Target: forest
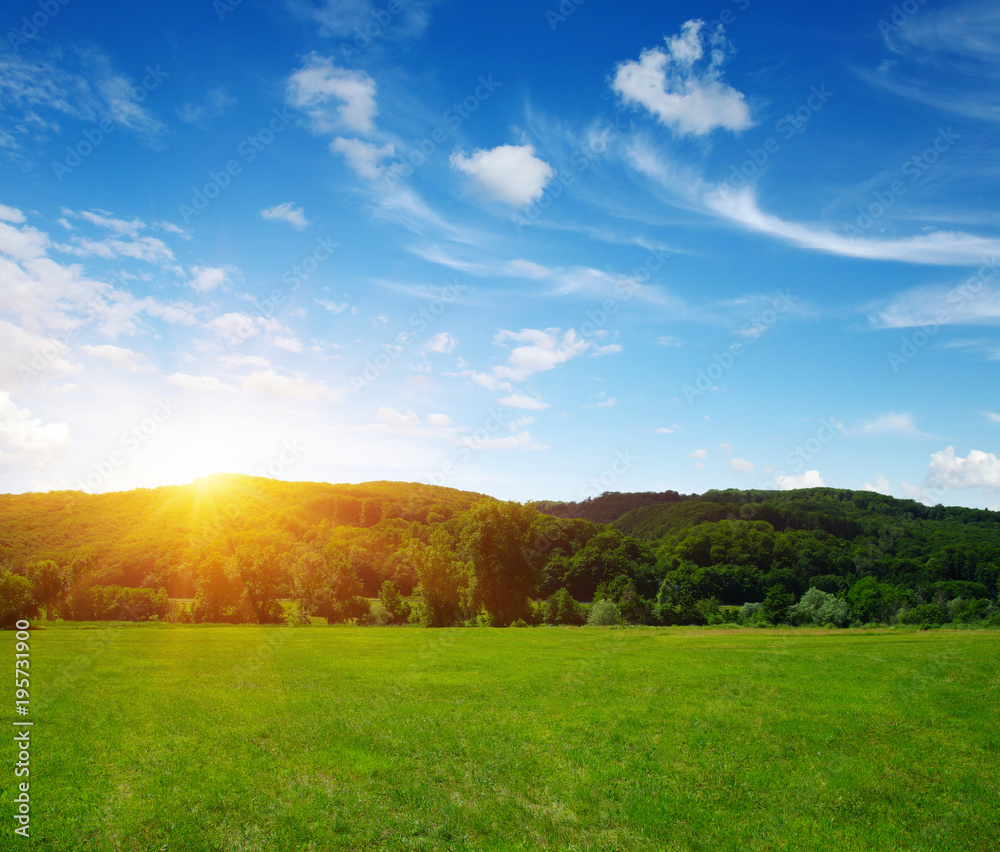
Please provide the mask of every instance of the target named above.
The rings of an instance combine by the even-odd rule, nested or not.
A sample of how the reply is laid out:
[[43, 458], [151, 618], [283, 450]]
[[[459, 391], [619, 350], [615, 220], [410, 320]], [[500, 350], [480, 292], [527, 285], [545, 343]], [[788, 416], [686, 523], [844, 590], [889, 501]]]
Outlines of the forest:
[[676, 492], [606, 493], [579, 503], [498, 501], [483, 494], [415, 483], [375, 482], [356, 485], [292, 482], [222, 473], [186, 485], [92, 495], [69, 491], [0, 496], [0, 626], [21, 618], [229, 623], [313, 623], [523, 626], [544, 624], [745, 625], [999, 624], [1000, 512], [919, 504], [870, 492], [817, 488], [781, 492], [724, 490], [686, 496]]

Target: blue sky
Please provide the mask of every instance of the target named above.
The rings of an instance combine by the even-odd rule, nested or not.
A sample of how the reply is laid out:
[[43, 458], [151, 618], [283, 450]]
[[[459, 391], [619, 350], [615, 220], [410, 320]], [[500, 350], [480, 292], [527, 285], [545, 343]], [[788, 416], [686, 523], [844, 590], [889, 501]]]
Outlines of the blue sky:
[[998, 157], [1000, 10], [986, 2], [808, 5], [750, 0], [675, 3], [517, 2], [473, 4], [419, 0], [232, 0], [137, 4], [46, 0], [5, 4], [0, 52], [0, 491], [72, 488], [96, 492], [185, 482], [217, 470], [330, 482], [424, 481], [516, 499], [583, 499], [605, 491], [826, 486], [871, 489], [934, 503], [994, 507], [1000, 504]]

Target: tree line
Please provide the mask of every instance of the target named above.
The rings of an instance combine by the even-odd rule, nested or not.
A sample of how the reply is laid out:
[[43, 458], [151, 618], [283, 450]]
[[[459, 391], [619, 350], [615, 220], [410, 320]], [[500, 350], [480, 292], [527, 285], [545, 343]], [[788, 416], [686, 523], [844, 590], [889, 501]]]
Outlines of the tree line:
[[[64, 492], [0, 497], [0, 622], [37, 613], [74, 620], [145, 619], [225, 623], [312, 622], [447, 625], [579, 624], [587, 621], [659, 625], [735, 623], [826, 624], [988, 622], [996, 619], [1000, 553], [1000, 513], [922, 505], [863, 492], [811, 488], [796, 492], [714, 491], [701, 496], [676, 494], [605, 495], [580, 504], [522, 504], [498, 501], [470, 492], [404, 483], [335, 486], [230, 476], [186, 486], [96, 496]], [[623, 511], [608, 524], [572, 514], [608, 515]]]

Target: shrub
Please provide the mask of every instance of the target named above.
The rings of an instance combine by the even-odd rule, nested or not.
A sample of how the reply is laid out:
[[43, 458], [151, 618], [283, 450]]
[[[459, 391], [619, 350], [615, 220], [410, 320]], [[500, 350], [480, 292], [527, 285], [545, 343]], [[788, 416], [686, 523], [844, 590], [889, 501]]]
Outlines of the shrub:
[[616, 604], [612, 601], [608, 599], [602, 599], [593, 604], [588, 615], [587, 623], [591, 626], [610, 626], [617, 625], [622, 617]]
[[931, 625], [944, 623], [945, 617], [941, 607], [933, 603], [924, 603], [904, 612], [899, 615], [899, 621], [904, 624], [913, 625]]
[[546, 625], [581, 625], [585, 623], [585, 614], [582, 606], [572, 598], [567, 588], [561, 588], [556, 592], [542, 605], [541, 610], [542, 619]]
[[849, 608], [847, 603], [833, 594], [824, 592], [814, 587], [805, 592], [799, 602], [788, 608], [788, 620], [793, 624], [821, 624], [832, 623], [840, 627], [846, 623], [849, 617]]
[[410, 616], [410, 604], [403, 599], [393, 580], [385, 580], [380, 589], [378, 596], [380, 602], [387, 615], [390, 624], [405, 624]]

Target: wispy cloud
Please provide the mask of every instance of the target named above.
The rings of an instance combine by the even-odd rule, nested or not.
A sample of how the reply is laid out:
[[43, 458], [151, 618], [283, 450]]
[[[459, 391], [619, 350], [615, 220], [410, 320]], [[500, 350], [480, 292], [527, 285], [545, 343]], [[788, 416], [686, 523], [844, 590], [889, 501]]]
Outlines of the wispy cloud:
[[356, 71], [335, 66], [332, 59], [313, 52], [306, 57], [302, 66], [291, 75], [287, 83], [287, 95], [289, 104], [305, 111], [309, 117], [312, 130], [319, 134], [331, 134], [346, 128], [366, 135], [374, 130], [374, 118], [377, 113], [375, 81], [364, 71]]
[[310, 224], [306, 218], [302, 207], [295, 208], [293, 202], [286, 202], [261, 210], [260, 214], [265, 220], [278, 221], [283, 221], [287, 223], [297, 230], [302, 230]]

